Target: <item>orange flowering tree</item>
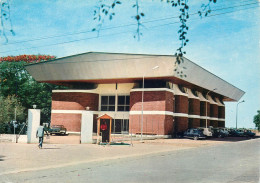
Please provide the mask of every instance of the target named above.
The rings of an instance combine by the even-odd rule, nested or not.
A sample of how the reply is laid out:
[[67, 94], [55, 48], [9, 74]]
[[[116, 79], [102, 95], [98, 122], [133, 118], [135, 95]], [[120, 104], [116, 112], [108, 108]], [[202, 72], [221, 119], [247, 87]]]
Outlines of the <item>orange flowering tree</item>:
[[24, 66], [31, 63], [37, 63], [52, 60], [56, 58], [55, 56], [43, 55], [20, 55], [18, 56], [9, 56], [0, 58], [0, 96], [7, 98], [7, 97], [11, 96], [15, 96], [25, 109], [25, 114], [27, 114], [26, 110], [33, 107], [32, 105], [36, 104], [38, 108], [42, 110], [41, 117], [41, 121], [46, 122], [50, 121], [51, 101], [51, 94], [53, 89], [58, 88], [58, 86], [53, 85], [45, 83], [39, 83], [33, 79], [31, 75], [27, 72]]

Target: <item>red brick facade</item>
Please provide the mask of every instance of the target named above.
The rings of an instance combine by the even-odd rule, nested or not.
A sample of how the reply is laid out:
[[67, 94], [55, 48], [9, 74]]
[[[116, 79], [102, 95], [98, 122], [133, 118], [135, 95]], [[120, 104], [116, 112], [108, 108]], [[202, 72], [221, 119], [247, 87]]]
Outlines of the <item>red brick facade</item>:
[[62, 92], [64, 93], [53, 93], [52, 96], [52, 110], [84, 110], [87, 108], [85, 107], [90, 107], [90, 110], [95, 111], [99, 110], [98, 109], [98, 104], [99, 96], [98, 94], [88, 93], [72, 92], [74, 93], [68, 92], [69, 93]]
[[[175, 95], [171, 92], [166, 90], [153, 91], [144, 91], [143, 110], [143, 134], [148, 134], [171, 135], [177, 132], [184, 131], [190, 128], [194, 128], [202, 126], [205, 126], [206, 106], [207, 104], [207, 112], [209, 117], [207, 126], [221, 127], [225, 127], [225, 122], [221, 120], [212, 120], [212, 118], [219, 119], [225, 119], [225, 107], [214, 104], [210, 104], [209, 102], [201, 101], [197, 98], [189, 98], [185, 95]], [[78, 92], [61, 92], [57, 93], [53, 93], [52, 100], [52, 108], [51, 125], [62, 124], [66, 127], [68, 131], [72, 131], [79, 132], [81, 124], [81, 110], [86, 110], [86, 107], [90, 107], [90, 111], [98, 111], [99, 99], [99, 94]], [[130, 94], [130, 104], [129, 127], [129, 133], [140, 134], [141, 130], [142, 91], [132, 91]], [[94, 127], [93, 131], [96, 131], [96, 119], [97, 115], [94, 115]], [[69, 112], [73, 110], [75, 112]]]
[[189, 100], [189, 114], [192, 115], [200, 115], [200, 100], [198, 99], [192, 98], [187, 99]]
[[90, 108], [90, 110], [97, 111], [98, 109], [99, 94], [88, 93], [72, 92], [61, 92], [59, 93], [53, 93], [52, 96], [52, 110], [76, 110], [80, 111], [76, 114], [70, 113], [52, 113], [51, 118], [51, 125], [64, 125], [67, 129], [67, 131], [80, 132], [81, 128], [81, 117], [80, 110], [86, 110], [86, 106]]
[[[167, 135], [171, 135], [173, 132], [174, 125], [173, 120], [173, 116], [165, 115], [144, 115], [143, 118], [143, 134], [150, 134]], [[129, 124], [129, 132], [135, 134], [141, 134], [141, 115], [130, 115]]]
[[[172, 92], [164, 91], [145, 91], [143, 101], [143, 109], [144, 113], [143, 118], [143, 133], [150, 134], [169, 135], [173, 133], [174, 124], [173, 120], [173, 116], [167, 115], [156, 114], [156, 111], [163, 111], [173, 112], [174, 108], [173, 104], [174, 102], [174, 96]], [[142, 91], [135, 91], [130, 93], [130, 111], [142, 111]], [[129, 129], [132, 129], [132, 133], [141, 133], [141, 114], [133, 114], [129, 116]], [[155, 111], [155, 114], [146, 114], [146, 111]]]
[[187, 96], [179, 95], [175, 95], [175, 113], [183, 113], [188, 114], [188, 98]]
[[52, 113], [51, 118], [51, 125], [64, 125], [67, 129], [67, 131], [80, 132], [81, 128], [81, 114], [62, 114]]

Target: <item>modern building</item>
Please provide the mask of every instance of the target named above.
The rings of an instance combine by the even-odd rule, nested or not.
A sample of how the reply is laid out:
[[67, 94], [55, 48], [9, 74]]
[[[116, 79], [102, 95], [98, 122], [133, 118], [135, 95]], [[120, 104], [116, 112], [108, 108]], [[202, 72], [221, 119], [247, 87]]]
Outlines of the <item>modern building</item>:
[[87, 110], [93, 111], [94, 125], [94, 131], [96, 131], [96, 117], [106, 114], [113, 118], [112, 133], [121, 133], [171, 135], [177, 132], [183, 131], [189, 128], [202, 126], [225, 127], [225, 101], [237, 101], [244, 95], [243, 91], [206, 70], [189, 60], [184, 58], [182, 63], [176, 65], [176, 57], [171, 55], [153, 55], [89, 52], [87, 53], [61, 58], [51, 61], [33, 64], [26, 66], [27, 70], [37, 81], [67, 86], [70, 89], [58, 90], [54, 90], [52, 96], [52, 103], [51, 124], [62, 124], [70, 131], [79, 133], [81, 125], [81, 117], [82, 111]]

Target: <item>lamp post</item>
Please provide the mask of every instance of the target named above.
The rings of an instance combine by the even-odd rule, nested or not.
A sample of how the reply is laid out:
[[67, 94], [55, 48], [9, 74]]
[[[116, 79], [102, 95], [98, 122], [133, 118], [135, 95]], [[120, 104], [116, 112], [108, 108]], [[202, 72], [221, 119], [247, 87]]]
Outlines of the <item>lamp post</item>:
[[245, 102], [244, 100], [242, 101], [237, 103], [236, 110], [236, 128], [237, 130], [237, 125], [238, 111], [238, 104]]
[[[143, 139], [143, 107], [144, 93], [144, 81], [145, 73], [143, 74], [143, 78], [142, 93], [142, 107], [141, 111], [142, 109], [141, 118], [141, 142]], [[160, 66], [156, 66], [151, 69], [153, 70], [160, 68], [158, 67]]]
[[[207, 118], [208, 120], [207, 107], [207, 100], [206, 103], [206, 129], [207, 127], [207, 120], [208, 122]], [[208, 100], [208, 94], [213, 91], [217, 90], [217, 88], [212, 89], [214, 90], [209, 90], [206, 95], [206, 99]]]

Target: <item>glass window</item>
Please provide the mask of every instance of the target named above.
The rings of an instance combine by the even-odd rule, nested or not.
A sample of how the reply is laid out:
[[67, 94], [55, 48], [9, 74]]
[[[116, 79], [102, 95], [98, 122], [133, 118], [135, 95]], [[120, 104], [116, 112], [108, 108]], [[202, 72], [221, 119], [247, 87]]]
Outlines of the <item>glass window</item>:
[[124, 105], [125, 101], [125, 96], [118, 96], [118, 105]]
[[115, 111], [115, 96], [101, 96], [101, 111]]
[[118, 96], [118, 102], [117, 111], [129, 111], [130, 96]]
[[127, 119], [114, 119], [112, 122], [112, 133], [114, 134], [118, 134], [129, 133], [129, 120]]
[[115, 96], [109, 96], [109, 105], [115, 105]]

